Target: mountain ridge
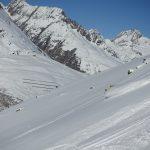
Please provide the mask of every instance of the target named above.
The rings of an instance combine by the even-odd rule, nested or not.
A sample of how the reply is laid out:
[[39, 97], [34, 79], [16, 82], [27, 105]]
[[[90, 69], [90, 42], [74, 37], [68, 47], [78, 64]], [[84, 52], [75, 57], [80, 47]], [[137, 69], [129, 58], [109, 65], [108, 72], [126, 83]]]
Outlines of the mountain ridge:
[[[16, 8], [16, 3], [12, 3], [8, 6], [8, 10], [12, 17], [14, 21], [30, 38], [33, 42], [37, 44], [40, 48], [46, 51], [51, 58], [60, 62], [76, 70], [79, 70], [85, 72], [89, 72], [89, 73], [97, 71], [101, 71], [101, 65], [105, 69], [110, 67], [107, 66], [112, 63], [107, 63], [110, 59], [103, 57], [107, 60], [105, 66], [101, 60], [99, 60], [100, 50], [96, 45], [92, 45], [89, 39], [101, 44], [100, 39], [94, 31], [90, 31], [90, 33], [74, 21], [66, 17], [65, 13], [61, 9], [50, 7], [51, 8], [46, 7], [30, 6], [26, 3], [21, 1], [22, 2], [18, 3]], [[114, 66], [113, 60], [111, 67]], [[93, 59], [97, 58], [97, 62]], [[41, 22], [45, 25], [41, 25], [40, 21]], [[20, 6], [23, 10], [21, 12]], [[25, 28], [25, 21], [27, 21]], [[25, 16], [30, 16], [30, 20], [28, 17]], [[20, 15], [25, 17], [19, 17]], [[31, 18], [30, 14], [32, 16], [32, 20]], [[36, 24], [36, 26], [32, 27]], [[105, 55], [105, 53], [101, 55]], [[19, 12], [17, 10], [18, 8]], [[105, 60], [104, 63], [105, 64]]]
[[[113, 67], [121, 63], [127, 62], [137, 57], [140, 57], [144, 55], [150, 54], [149, 50], [150, 46], [150, 40], [142, 36], [138, 37], [135, 36], [136, 39], [141, 39], [135, 43], [131, 41], [130, 35], [132, 30], [125, 31], [121, 33], [115, 38], [112, 40], [106, 39], [99, 33], [95, 30], [88, 30], [83, 27], [76, 22], [69, 18], [61, 8], [54, 7], [32, 6], [27, 3], [26, 0], [13, 0], [8, 6], [8, 11], [11, 17], [14, 21], [38, 47], [47, 53], [49, 57], [73, 69], [91, 74], [105, 70]], [[124, 33], [129, 33], [126, 38], [125, 35], [126, 41], [121, 41]], [[134, 29], [133, 31], [136, 33], [135, 31], [139, 32]]]

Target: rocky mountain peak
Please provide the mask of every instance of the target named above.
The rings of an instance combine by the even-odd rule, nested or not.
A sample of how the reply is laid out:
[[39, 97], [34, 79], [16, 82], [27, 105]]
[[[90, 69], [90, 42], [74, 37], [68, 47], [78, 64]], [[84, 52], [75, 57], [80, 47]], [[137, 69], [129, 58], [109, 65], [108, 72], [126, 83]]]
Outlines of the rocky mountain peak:
[[128, 36], [136, 34], [137, 35], [142, 36], [141, 32], [139, 30], [135, 29], [129, 29], [131, 30], [124, 31], [120, 33], [120, 35], [124, 35]]
[[116, 43], [129, 42], [138, 43], [138, 39], [142, 37], [142, 35], [140, 31], [136, 29], [129, 29], [131, 30], [124, 31], [118, 34], [114, 40], [112, 40]]
[[99, 33], [100, 32], [95, 29], [90, 29], [89, 31], [90, 37], [92, 42], [97, 43], [95, 44], [99, 45], [104, 42], [104, 40], [103, 36]]
[[13, 5], [16, 6], [20, 4], [27, 4], [26, 0], [11, 0], [9, 4], [9, 6]]
[[[58, 17], [60, 18], [65, 17], [65, 13], [64, 12], [61, 8], [53, 7], [39, 6], [41, 7], [37, 6], [32, 6], [25, 1], [27, 0], [12, 0], [8, 6], [8, 9], [9, 13], [13, 16], [14, 14], [12, 13], [16, 13], [18, 14], [22, 13], [22, 15], [30, 15], [30, 14], [32, 10], [35, 14], [34, 13], [34, 17], [38, 17], [44, 19], [42, 18], [48, 19], [50, 17], [56, 18]], [[38, 13], [38, 9], [40, 9], [40, 13]]]
[[24, 2], [26, 3], [26, 0], [11, 0], [10, 4], [16, 4]]

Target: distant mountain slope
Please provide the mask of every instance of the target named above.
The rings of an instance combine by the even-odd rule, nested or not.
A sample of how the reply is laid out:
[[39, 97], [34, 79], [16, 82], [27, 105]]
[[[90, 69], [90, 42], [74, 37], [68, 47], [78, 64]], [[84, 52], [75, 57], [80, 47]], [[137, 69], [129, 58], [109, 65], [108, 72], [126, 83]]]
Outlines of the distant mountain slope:
[[136, 57], [143, 56], [150, 54], [150, 39], [149, 39], [145, 37], [142, 37], [144, 36], [140, 33], [141, 32], [135, 29], [131, 29], [131, 30], [124, 31], [117, 35], [112, 41], [114, 44], [116, 48], [116, 52], [120, 53], [120, 56], [119, 56], [122, 61], [128, 61]]
[[53, 7], [44, 7], [32, 6], [26, 3], [25, 0], [14, 0], [8, 5], [8, 10], [12, 18], [17, 25], [28, 35], [31, 40], [48, 54], [51, 58], [60, 62], [76, 70], [83, 71], [83, 72], [92, 73], [105, 70], [115, 66], [119, 63], [113, 57], [107, 56], [105, 52], [97, 46], [104, 42], [103, 37], [98, 34], [95, 30], [89, 30], [91, 31], [86, 30], [81, 26], [74, 21], [67, 17], [62, 9]]
[[[76, 70], [86, 72], [91, 74], [108, 69], [115, 66], [120, 62], [124, 62], [132, 60], [134, 58], [144, 55], [150, 54], [150, 40], [142, 36], [137, 30], [133, 30], [125, 31], [121, 33], [113, 40], [109, 40], [105, 39], [95, 30], [87, 30], [76, 22], [67, 17], [65, 13], [62, 9], [54, 7], [31, 6], [24, 0], [14, 0], [9, 4], [8, 9], [11, 17], [14, 21], [29, 37], [35, 44], [48, 54], [51, 58], [64, 64]], [[136, 38], [135, 40], [131, 40], [133, 35], [133, 39]]]

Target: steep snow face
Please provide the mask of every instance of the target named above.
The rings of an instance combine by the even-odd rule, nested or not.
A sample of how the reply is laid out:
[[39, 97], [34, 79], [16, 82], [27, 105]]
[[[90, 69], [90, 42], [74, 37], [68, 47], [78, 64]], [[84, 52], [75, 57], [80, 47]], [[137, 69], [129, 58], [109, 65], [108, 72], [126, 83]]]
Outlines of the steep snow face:
[[118, 36], [111, 41], [108, 40], [106, 41], [108, 48], [112, 49], [117, 53], [119, 58], [123, 61], [129, 61], [134, 58], [142, 56], [146, 56], [146, 55], [150, 54], [150, 39], [143, 37], [143, 35], [139, 31], [135, 29], [131, 29], [131, 30], [124, 31], [117, 35]]
[[9, 54], [14, 55], [27, 55], [36, 53], [40, 53], [39, 48], [32, 43], [27, 37], [12, 21], [3, 8], [1, 8], [0, 11], [0, 55], [5, 55]]
[[14, 21], [29, 37], [32, 41], [48, 54], [51, 58], [60, 62], [74, 69], [88, 73], [92, 73], [105, 70], [112, 67], [116, 66], [118, 64], [115, 58], [111, 58], [110, 56], [107, 56], [105, 52], [97, 46], [104, 42], [104, 38], [98, 34], [95, 30], [89, 30], [91, 31], [86, 30], [78, 24], [67, 17], [62, 9], [53, 7], [45, 7], [31, 6], [24, 1], [15, 0], [10, 3], [8, 10], [11, 16]]

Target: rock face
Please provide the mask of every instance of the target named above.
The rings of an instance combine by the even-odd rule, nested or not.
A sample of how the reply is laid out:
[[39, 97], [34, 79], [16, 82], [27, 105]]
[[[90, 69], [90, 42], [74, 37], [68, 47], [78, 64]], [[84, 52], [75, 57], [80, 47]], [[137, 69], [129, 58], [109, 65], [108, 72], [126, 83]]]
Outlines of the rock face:
[[2, 5], [0, 3], [0, 9], [3, 9]]
[[15, 105], [21, 102], [23, 100], [16, 98], [15, 98], [9, 95], [2, 91], [2, 89], [0, 89], [0, 112], [6, 108], [8, 108], [13, 105]]
[[28, 4], [25, 0], [14, 0], [9, 4], [8, 9], [11, 17], [14, 21], [28, 36], [38, 47], [44, 51], [53, 59], [68, 66], [73, 69], [83, 72], [86, 72], [91, 74], [97, 72], [102, 71], [115, 66], [119, 63], [129, 61], [134, 58], [143, 55], [150, 53], [149, 49], [150, 47], [150, 40], [143, 37], [141, 33], [135, 29], [122, 32], [115, 38], [112, 40], [104, 39], [95, 29], [87, 30], [76, 22], [67, 17], [65, 13], [62, 9], [54, 7], [46, 7], [32, 6]]

